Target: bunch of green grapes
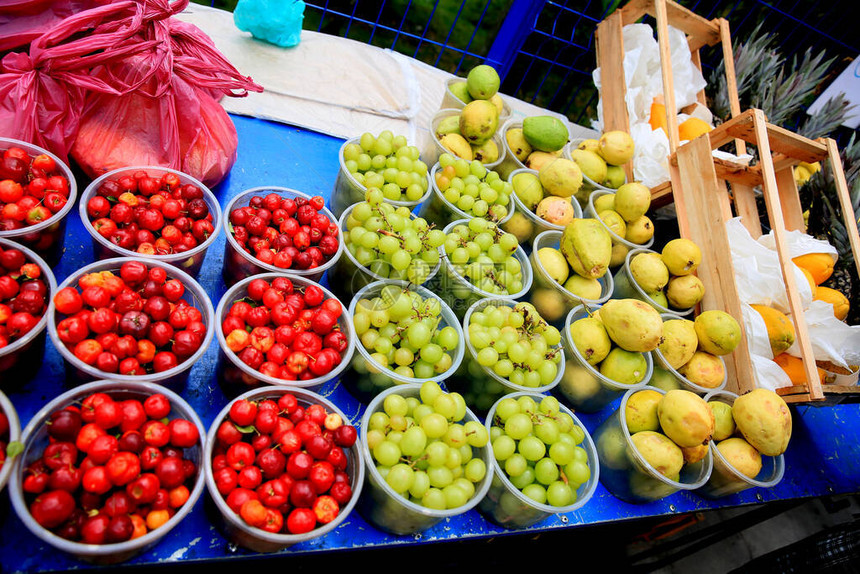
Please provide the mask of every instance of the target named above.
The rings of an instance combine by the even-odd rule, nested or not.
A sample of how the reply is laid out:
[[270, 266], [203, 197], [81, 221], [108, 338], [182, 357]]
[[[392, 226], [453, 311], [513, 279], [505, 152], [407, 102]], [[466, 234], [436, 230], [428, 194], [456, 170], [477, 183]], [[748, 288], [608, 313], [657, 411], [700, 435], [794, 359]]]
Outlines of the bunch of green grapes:
[[523, 387], [536, 388], [548, 385], [556, 379], [563, 356], [560, 343], [561, 337], [559, 330], [545, 321], [531, 303], [521, 302], [513, 306], [490, 304], [469, 316], [468, 337], [477, 355], [475, 359], [478, 364], [513, 384]]
[[489, 444], [489, 434], [485, 426], [476, 420], [466, 420], [466, 404], [458, 393], [444, 391], [437, 382], [429, 381], [421, 385], [419, 396], [405, 396], [395, 392], [383, 398], [382, 409], [371, 414], [368, 421], [367, 444], [378, 471], [389, 486], [399, 495], [416, 504], [435, 510], [447, 510], [465, 506], [476, 493], [476, 485], [484, 479], [488, 470], [478, 451]]
[[445, 240], [445, 234], [432, 226], [423, 218], [414, 217], [407, 206], [396, 207], [383, 201], [382, 190], [370, 187], [365, 194], [365, 200], [354, 205], [346, 221], [344, 236], [345, 246], [360, 264], [382, 278], [404, 280], [414, 284], [421, 284], [427, 281], [439, 261], [440, 255], [439, 249]]
[[455, 156], [449, 153], [443, 153], [439, 159], [439, 166], [435, 174], [435, 184], [446, 200], [467, 214], [496, 221], [504, 219], [512, 208], [511, 199], [513, 187], [496, 172], [488, 169], [478, 160], [469, 161]]
[[394, 136], [391, 131], [385, 130], [375, 137], [369, 133], [362, 133], [358, 143], [347, 144], [344, 148], [343, 157], [347, 170], [362, 186], [380, 188], [385, 199], [391, 201], [419, 201], [428, 190], [428, 167], [419, 157], [419, 151], [416, 146], [408, 145], [406, 138], [402, 135]]
[[519, 259], [514, 256], [518, 246], [518, 241], [515, 235], [503, 231], [496, 223], [480, 218], [473, 218], [465, 222], [454, 225], [447, 234], [444, 243], [444, 253], [455, 272], [486, 293], [503, 296], [519, 293], [523, 288], [523, 270]]
[[454, 353], [460, 342], [460, 332], [451, 325], [442, 325], [443, 318], [441, 314], [442, 302], [436, 297], [422, 297], [420, 293], [392, 284], [383, 287], [378, 296], [360, 299], [357, 303], [352, 321], [360, 344], [368, 351], [375, 362], [401, 376], [410, 378], [429, 379], [449, 370], [453, 364]]
[[581, 445], [586, 433], [568, 413], [561, 410], [557, 399], [551, 396], [542, 397], [538, 401], [527, 395], [516, 397], [503, 397], [496, 405], [490, 432], [493, 454], [509, 481], [526, 496], [539, 503], [557, 507], [569, 506], [576, 501], [578, 487], [591, 478], [587, 452]]

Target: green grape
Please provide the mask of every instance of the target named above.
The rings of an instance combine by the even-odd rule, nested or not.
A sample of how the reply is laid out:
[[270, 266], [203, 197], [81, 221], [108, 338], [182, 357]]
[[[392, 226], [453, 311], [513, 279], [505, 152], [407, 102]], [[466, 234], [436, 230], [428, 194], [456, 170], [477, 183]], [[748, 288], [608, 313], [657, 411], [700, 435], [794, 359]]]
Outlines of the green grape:
[[518, 453], [514, 453], [504, 461], [504, 469], [506, 474], [510, 477], [516, 477], [521, 475], [529, 467], [528, 462], [522, 454]]
[[515, 440], [520, 440], [526, 437], [532, 432], [533, 426], [532, 422], [529, 416], [521, 411], [508, 417], [504, 424], [505, 431], [509, 436]]
[[515, 453], [517, 448], [516, 441], [507, 435], [502, 435], [494, 440], [492, 444], [493, 452], [496, 459], [500, 461], [506, 460]]
[[407, 492], [412, 485], [414, 473], [413, 469], [408, 464], [398, 463], [389, 469], [389, 471], [385, 479], [387, 484], [396, 492], [400, 494]]
[[540, 504], [546, 504], [547, 501], [546, 490], [542, 485], [533, 482], [522, 489], [523, 494], [529, 498]]
[[576, 493], [571, 489], [569, 485], [562, 481], [556, 480], [546, 487], [546, 500], [547, 504], [557, 507], [562, 507], [571, 505], [576, 499]]
[[420, 499], [425, 495], [430, 488], [430, 481], [426, 472], [422, 470], [417, 470], [413, 472], [412, 481], [408, 491], [410, 496]]
[[378, 444], [371, 450], [375, 459], [380, 465], [391, 467], [399, 461], [401, 454], [399, 446], [393, 442], [386, 439]]
[[421, 420], [420, 424], [425, 433], [428, 438], [433, 439], [441, 438], [447, 433], [449, 424], [447, 418], [438, 412], [433, 412], [424, 416]]

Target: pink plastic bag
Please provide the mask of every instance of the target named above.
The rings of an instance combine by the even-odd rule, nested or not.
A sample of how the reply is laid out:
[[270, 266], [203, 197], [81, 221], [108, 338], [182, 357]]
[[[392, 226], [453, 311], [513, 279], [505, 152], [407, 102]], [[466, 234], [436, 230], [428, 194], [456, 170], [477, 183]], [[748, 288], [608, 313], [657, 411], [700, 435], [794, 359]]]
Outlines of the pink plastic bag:
[[111, 3], [118, 0], [0, 0], [0, 53], [10, 50], [27, 46], [30, 42], [64, 19], [79, 12]]

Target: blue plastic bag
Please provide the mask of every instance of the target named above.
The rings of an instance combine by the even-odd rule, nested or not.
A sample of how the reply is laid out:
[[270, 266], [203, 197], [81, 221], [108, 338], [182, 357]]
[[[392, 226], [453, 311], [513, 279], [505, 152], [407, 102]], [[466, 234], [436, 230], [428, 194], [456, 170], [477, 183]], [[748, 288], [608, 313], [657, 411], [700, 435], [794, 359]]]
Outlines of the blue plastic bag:
[[256, 38], [283, 47], [290, 47], [299, 44], [305, 4], [302, 0], [239, 0], [234, 12], [234, 22], [239, 30], [249, 32]]

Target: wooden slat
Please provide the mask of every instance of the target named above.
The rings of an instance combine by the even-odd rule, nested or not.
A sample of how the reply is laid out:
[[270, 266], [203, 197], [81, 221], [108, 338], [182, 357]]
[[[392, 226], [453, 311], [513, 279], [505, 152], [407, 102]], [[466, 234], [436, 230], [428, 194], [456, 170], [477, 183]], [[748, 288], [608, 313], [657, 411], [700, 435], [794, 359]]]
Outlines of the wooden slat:
[[712, 149], [717, 149], [737, 138], [749, 143], [753, 143], [755, 139], [753, 127], [753, 116], [754, 110], [750, 109], [743, 112], [717, 126], [708, 133]]
[[733, 198], [736, 212], [741, 219], [742, 224], [754, 239], [758, 239], [763, 234], [755, 192], [752, 186], [735, 183], [732, 187]]
[[753, 166], [752, 167], [725, 159], [714, 157], [714, 162], [717, 175], [720, 179], [724, 179], [734, 183], [738, 183], [752, 187], [761, 185], [762, 181], [760, 170]]
[[[667, 22], [695, 39], [695, 44], [690, 47], [695, 50], [704, 45], [714, 45], [720, 41], [718, 24], [713, 20], [708, 20], [671, 0], [666, 0]], [[647, 14], [652, 16], [657, 17], [655, 4], [661, 0], [632, 0], [616, 12], [622, 12], [624, 25], [634, 23]]]
[[771, 151], [779, 153], [789, 157], [810, 163], [826, 159], [828, 154], [827, 147], [821, 142], [812, 140], [782, 127], [768, 123], [767, 127], [768, 139]]
[[[678, 128], [677, 111], [674, 88], [674, 83], [670, 65], [661, 65], [661, 72], [664, 102], [667, 113], [667, 126], [670, 151], [670, 155], [677, 150], [680, 142]], [[666, 63], [671, 62], [671, 58], [667, 11], [668, 0], [654, 0], [657, 22], [657, 32], [658, 44], [661, 62]]]
[[661, 207], [673, 203], [673, 196], [672, 185], [671, 180], [651, 188], [651, 207]]
[[[697, 274], [706, 286], [704, 297], [701, 303], [701, 310], [722, 309], [741, 322], [742, 312], [738, 295], [726, 226], [730, 213], [726, 213], [728, 203], [726, 187], [717, 179], [708, 138], [697, 138], [677, 149], [677, 164], [669, 169], [673, 174], [672, 186], [681, 234], [697, 243], [702, 251], [704, 264], [697, 269]], [[731, 354], [725, 356], [730, 390], [740, 393], [755, 389], [752, 362], [745, 333], [740, 344]]]
[[843, 215], [843, 221], [846, 227], [857, 273], [860, 277], [860, 234], [858, 234], [858, 229], [857, 220], [854, 213], [848, 186], [846, 181], [839, 151], [835, 141], [828, 137], [824, 142], [828, 150], [828, 154], [830, 162], [830, 166], [833, 173], [837, 195], [839, 200]]
[[790, 313], [794, 324], [796, 335], [796, 342], [799, 346], [804, 369], [809, 387], [810, 400], [823, 400], [823, 393], [814, 360], [814, 355], [798, 291], [786, 238], [786, 224], [782, 211], [776, 176], [771, 160], [771, 156], [768, 124], [762, 110], [754, 110], [753, 122], [756, 139], [755, 144], [759, 151], [763, 180], [762, 189], [785, 285], [787, 293]]
[[[604, 131], [621, 130], [629, 133], [630, 125], [626, 102], [626, 85], [623, 64], [624, 47], [623, 43], [622, 16], [621, 12], [617, 10], [597, 25], [597, 41], [596, 45], [597, 61], [601, 76], [601, 85]], [[624, 167], [628, 181], [634, 181], [632, 162], [627, 162]]]
[[806, 226], [803, 217], [803, 210], [800, 201], [798, 191], [794, 177], [793, 168], [789, 167], [775, 172], [781, 208], [785, 222], [786, 230], [796, 230], [806, 233]]
[[[691, 50], [691, 60], [694, 66], [701, 72], [702, 72], [701, 56], [699, 48], [695, 50]], [[697, 102], [703, 105], [703, 106], [707, 106], [707, 97], [704, 88], [697, 93]]]

